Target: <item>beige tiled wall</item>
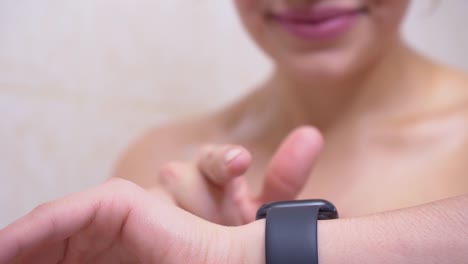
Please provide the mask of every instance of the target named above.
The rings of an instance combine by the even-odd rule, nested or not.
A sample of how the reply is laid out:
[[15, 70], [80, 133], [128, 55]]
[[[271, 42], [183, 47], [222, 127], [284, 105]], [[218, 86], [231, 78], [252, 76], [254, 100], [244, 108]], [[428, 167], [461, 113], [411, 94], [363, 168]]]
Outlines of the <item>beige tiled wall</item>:
[[[168, 119], [217, 107], [246, 92], [269, 72], [269, 63], [243, 34], [229, 0], [2, 0], [0, 6], [0, 227], [28, 211], [39, 203], [98, 183], [107, 177], [119, 151], [146, 128]], [[445, 61], [468, 69], [468, 54], [464, 50], [468, 43], [468, 30], [456, 31], [454, 25], [466, 25], [468, 21], [464, 14], [468, 7], [468, 2], [463, 0], [444, 0], [433, 14], [428, 8], [426, 0], [416, 0], [418, 4], [405, 29], [406, 34], [414, 45]]]

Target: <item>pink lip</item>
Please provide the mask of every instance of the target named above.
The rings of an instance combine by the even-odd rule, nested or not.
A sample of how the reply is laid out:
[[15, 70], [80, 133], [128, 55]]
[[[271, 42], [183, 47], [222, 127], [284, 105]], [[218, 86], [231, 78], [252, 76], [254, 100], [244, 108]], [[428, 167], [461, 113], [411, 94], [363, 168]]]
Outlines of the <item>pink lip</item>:
[[345, 33], [352, 27], [357, 19], [365, 10], [359, 9], [338, 9], [333, 9], [311, 10], [299, 11], [293, 10], [271, 15], [272, 19], [282, 27], [285, 31], [294, 36], [305, 40], [312, 41], [327, 40], [336, 38]]

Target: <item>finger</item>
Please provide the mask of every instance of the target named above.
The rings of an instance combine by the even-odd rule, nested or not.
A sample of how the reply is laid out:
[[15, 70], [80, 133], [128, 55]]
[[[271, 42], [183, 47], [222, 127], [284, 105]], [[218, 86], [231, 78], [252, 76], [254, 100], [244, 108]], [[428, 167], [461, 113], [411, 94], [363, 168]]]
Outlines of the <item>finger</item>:
[[[12, 263], [12, 259], [28, 259], [32, 256], [41, 256], [34, 260], [60, 258], [54, 261], [45, 261], [49, 263], [55, 263], [59, 260], [66, 258], [65, 253], [70, 253], [67, 247], [72, 246], [71, 242], [67, 244], [67, 240], [90, 227], [96, 227], [106, 231], [98, 238], [105, 240], [111, 235], [117, 236], [130, 211], [130, 204], [135, 198], [134, 193], [144, 193], [144, 190], [134, 184], [122, 179], [114, 179], [98, 187], [62, 198], [39, 206], [31, 212], [0, 231], [0, 263]], [[101, 220], [95, 219], [100, 216]]]
[[67, 244], [65, 240], [56, 243], [50, 244], [42, 244], [37, 248], [33, 249], [33, 251], [26, 254], [24, 254], [19, 257], [14, 259], [13, 264], [27, 264], [32, 263], [37, 264], [41, 264], [58, 263], [63, 257], [64, 253], [66, 250]]
[[[89, 196], [79, 194], [70, 198], [66, 198], [44, 205], [40, 206], [31, 212], [0, 231], [0, 263], [12, 263], [13, 259], [27, 255], [44, 245], [63, 240], [75, 233], [86, 225], [96, 212], [96, 202]], [[65, 252], [54, 252], [54, 255], [61, 256]]]
[[223, 186], [235, 177], [244, 174], [250, 165], [252, 159], [250, 153], [244, 148], [240, 146], [228, 145], [210, 145], [203, 148], [198, 158], [198, 168], [203, 175], [216, 185]]
[[307, 180], [323, 144], [323, 140], [320, 133], [317, 129], [310, 127], [300, 127], [292, 132], [283, 142], [272, 158], [266, 170], [264, 185], [262, 192], [258, 200], [262, 203], [281, 200], [292, 200], [299, 194]]
[[255, 200], [251, 197], [253, 197], [249, 190], [246, 178], [242, 176], [234, 179], [226, 185], [225, 191], [226, 199], [226, 208], [231, 208], [233, 205], [235, 210], [228, 210], [226, 213], [228, 217], [226, 218], [231, 219], [229, 223], [231, 225], [240, 225], [249, 223], [255, 220], [255, 213], [258, 208], [257, 202], [251, 202]]
[[219, 209], [223, 194], [221, 189], [214, 185], [201, 175], [196, 165], [192, 163], [176, 162], [171, 162], [162, 167], [159, 172], [159, 179], [160, 183], [170, 194], [177, 205], [179, 207], [194, 214], [213, 222], [219, 222]]

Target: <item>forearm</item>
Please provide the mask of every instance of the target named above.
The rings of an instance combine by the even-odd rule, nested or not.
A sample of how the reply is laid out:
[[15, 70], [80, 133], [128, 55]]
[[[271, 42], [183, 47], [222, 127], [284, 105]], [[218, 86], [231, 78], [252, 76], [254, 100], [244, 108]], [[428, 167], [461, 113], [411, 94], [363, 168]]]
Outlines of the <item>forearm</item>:
[[[411, 208], [356, 218], [319, 221], [318, 226], [318, 251], [320, 264], [370, 264], [401, 263], [422, 264], [435, 263], [439, 264], [446, 263], [466, 263], [468, 259], [468, 195]], [[235, 234], [241, 237], [234, 241], [242, 241], [243, 252], [245, 252], [243, 264], [265, 264], [265, 220], [259, 220], [245, 226], [241, 227], [242, 231]]]
[[468, 196], [463, 196], [416, 207], [363, 217], [319, 222], [319, 258], [321, 264], [350, 263], [357, 263], [361, 264], [372, 263], [465, 263], [468, 259]]

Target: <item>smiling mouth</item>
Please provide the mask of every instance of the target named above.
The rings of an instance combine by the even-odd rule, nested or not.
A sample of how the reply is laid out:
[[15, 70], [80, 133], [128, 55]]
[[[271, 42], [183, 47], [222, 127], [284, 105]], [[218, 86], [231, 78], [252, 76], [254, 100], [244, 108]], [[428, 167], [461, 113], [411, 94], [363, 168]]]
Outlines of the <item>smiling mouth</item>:
[[298, 10], [289, 10], [282, 12], [269, 14], [268, 19], [280, 26], [285, 31], [291, 35], [304, 40], [323, 40], [335, 38], [347, 32], [355, 23], [359, 17], [367, 12], [366, 8], [351, 9], [337, 8], [328, 8], [326, 9]]

